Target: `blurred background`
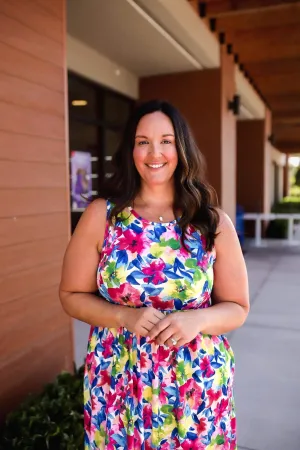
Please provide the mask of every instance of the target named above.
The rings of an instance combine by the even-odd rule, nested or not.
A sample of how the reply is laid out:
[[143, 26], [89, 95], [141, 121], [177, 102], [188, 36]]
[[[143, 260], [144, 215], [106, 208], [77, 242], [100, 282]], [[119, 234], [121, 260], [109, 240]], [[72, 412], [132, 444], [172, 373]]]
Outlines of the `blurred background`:
[[[73, 364], [79, 367], [84, 363], [89, 327], [65, 316], [57, 296], [63, 255], [68, 241], [89, 199], [97, 195], [101, 179], [111, 176], [111, 160], [120, 139], [125, 122], [136, 102], [156, 98], [168, 100], [180, 109], [190, 124], [208, 165], [208, 179], [217, 191], [220, 204], [234, 222], [244, 252], [249, 274], [252, 308], [247, 323], [229, 336], [237, 359], [236, 388], [239, 446], [240, 450], [299, 450], [300, 435], [298, 413], [300, 398], [299, 382], [300, 308], [299, 302], [300, 232], [300, 2], [271, 0], [87, 0], [0, 0], [0, 260], [1, 300], [0, 319], [0, 385], [1, 421], [11, 410], [16, 412], [29, 393], [39, 393], [63, 371], [73, 372]], [[60, 443], [53, 447], [44, 447], [39, 436], [40, 444], [28, 444], [27, 448], [82, 448]], [[44, 425], [48, 443], [62, 432]], [[47, 412], [39, 410], [37, 422], [41, 425]], [[72, 408], [69, 403], [63, 406], [57, 403], [56, 409]], [[70, 374], [62, 384], [75, 382]], [[81, 373], [76, 378], [81, 393]], [[51, 388], [47, 395], [53, 407]], [[64, 396], [74, 397], [69, 391]]]

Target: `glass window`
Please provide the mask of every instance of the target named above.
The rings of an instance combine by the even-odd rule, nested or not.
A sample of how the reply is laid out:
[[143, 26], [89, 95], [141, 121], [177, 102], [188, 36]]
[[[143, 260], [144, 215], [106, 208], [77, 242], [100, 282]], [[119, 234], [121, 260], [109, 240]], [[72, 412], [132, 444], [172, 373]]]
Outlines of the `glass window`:
[[104, 100], [104, 119], [106, 123], [113, 126], [124, 127], [128, 119], [130, 113], [131, 107], [131, 103], [121, 97], [119, 97], [110, 93], [106, 93]]
[[70, 118], [69, 130], [70, 130], [69, 137], [70, 135], [70, 151], [75, 150], [84, 150], [94, 152], [99, 148], [99, 127], [95, 125], [86, 123]]
[[97, 90], [92, 84], [88, 84], [77, 77], [69, 76], [69, 109], [70, 115], [81, 117], [86, 120], [91, 119], [97, 119], [99, 115], [98, 106], [98, 101]]
[[122, 132], [118, 132], [110, 130], [105, 130], [104, 135], [104, 167], [105, 177], [109, 177], [113, 169], [112, 167], [111, 160], [119, 145], [122, 137]]

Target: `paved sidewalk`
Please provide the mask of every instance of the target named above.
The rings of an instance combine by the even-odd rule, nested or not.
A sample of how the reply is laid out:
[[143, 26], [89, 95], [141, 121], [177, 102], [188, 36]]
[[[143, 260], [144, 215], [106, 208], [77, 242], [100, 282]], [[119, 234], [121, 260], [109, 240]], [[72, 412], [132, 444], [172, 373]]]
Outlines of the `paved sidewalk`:
[[[229, 339], [236, 356], [235, 394], [236, 400], [239, 450], [300, 450], [300, 248], [252, 249], [246, 255], [251, 297], [251, 311], [246, 323], [242, 328], [230, 333]], [[84, 361], [89, 327], [81, 322], [75, 321], [75, 358], [78, 365]]]
[[251, 297], [251, 310], [246, 323], [242, 328], [231, 333], [229, 339], [235, 353], [236, 361], [235, 395], [236, 399], [239, 450], [300, 450], [300, 282], [300, 247], [296, 248], [253, 249], [246, 255]]

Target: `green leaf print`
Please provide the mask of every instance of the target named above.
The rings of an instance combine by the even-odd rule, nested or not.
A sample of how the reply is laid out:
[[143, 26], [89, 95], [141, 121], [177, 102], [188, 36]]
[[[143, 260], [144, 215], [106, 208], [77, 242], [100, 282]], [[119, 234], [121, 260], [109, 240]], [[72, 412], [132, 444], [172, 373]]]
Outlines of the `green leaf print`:
[[195, 268], [197, 267], [197, 263], [196, 259], [192, 258], [190, 258], [186, 260], [185, 263], [185, 267], [190, 268]]
[[200, 271], [202, 270], [196, 269], [194, 273], [193, 280], [195, 282], [197, 282], [201, 280], [203, 276], [202, 272]]
[[107, 283], [107, 286], [110, 288], [115, 286], [116, 284], [116, 262], [114, 261], [110, 261], [112, 262], [109, 262], [105, 269], [103, 276], [103, 277]]
[[185, 363], [184, 361], [180, 361], [178, 365], [177, 364], [177, 368], [176, 372], [178, 372], [178, 380], [180, 383], [180, 385], [184, 384], [184, 383], [186, 380], [187, 379], [185, 371]]
[[217, 445], [221, 445], [225, 443], [224, 436], [222, 435], [217, 435], [216, 439], [216, 443]]
[[222, 341], [219, 345], [219, 350], [223, 355], [225, 352], [225, 347], [223, 342]]
[[184, 438], [186, 435], [186, 431], [187, 431], [185, 427], [186, 426], [183, 426], [181, 422], [179, 422], [178, 427], [178, 431], [179, 437]]
[[152, 392], [154, 396], [155, 395], [159, 395], [160, 391], [160, 390], [159, 386], [158, 388], [153, 388]]
[[163, 405], [161, 408], [161, 412], [166, 413], [164, 414], [168, 414], [172, 412], [173, 410], [173, 406], [171, 405]]
[[125, 342], [125, 336], [121, 334], [119, 336], [119, 342], [120, 344], [124, 344]]
[[172, 238], [168, 240], [167, 241], [163, 239], [160, 242], [160, 246], [164, 247], [168, 247], [167, 246], [173, 249], [174, 250], [178, 250], [180, 247], [180, 241], [177, 240], [173, 238]]
[[165, 427], [167, 425], [171, 425], [173, 423], [173, 419], [172, 414], [170, 414], [165, 418], [164, 423]]
[[221, 383], [222, 385], [226, 385], [227, 383], [226, 368], [222, 367], [219, 368], [221, 369], [219, 369], [221, 373]]

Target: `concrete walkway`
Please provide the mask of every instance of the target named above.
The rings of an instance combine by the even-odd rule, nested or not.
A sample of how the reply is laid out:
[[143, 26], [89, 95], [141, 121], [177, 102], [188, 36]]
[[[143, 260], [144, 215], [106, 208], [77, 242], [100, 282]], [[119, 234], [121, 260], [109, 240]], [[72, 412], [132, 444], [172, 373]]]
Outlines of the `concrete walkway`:
[[239, 450], [300, 450], [300, 282], [300, 252], [299, 248], [253, 249], [246, 255], [251, 297], [251, 311], [245, 325], [228, 336], [235, 353], [236, 361], [235, 396], [236, 400]]
[[[228, 335], [236, 357], [235, 396], [236, 400], [239, 450], [300, 450], [300, 283], [300, 248], [281, 248], [273, 249], [253, 249], [245, 255], [248, 270], [251, 299], [251, 311], [245, 325]], [[89, 327], [75, 320], [75, 355], [77, 365], [82, 364], [85, 356], [88, 331]]]

